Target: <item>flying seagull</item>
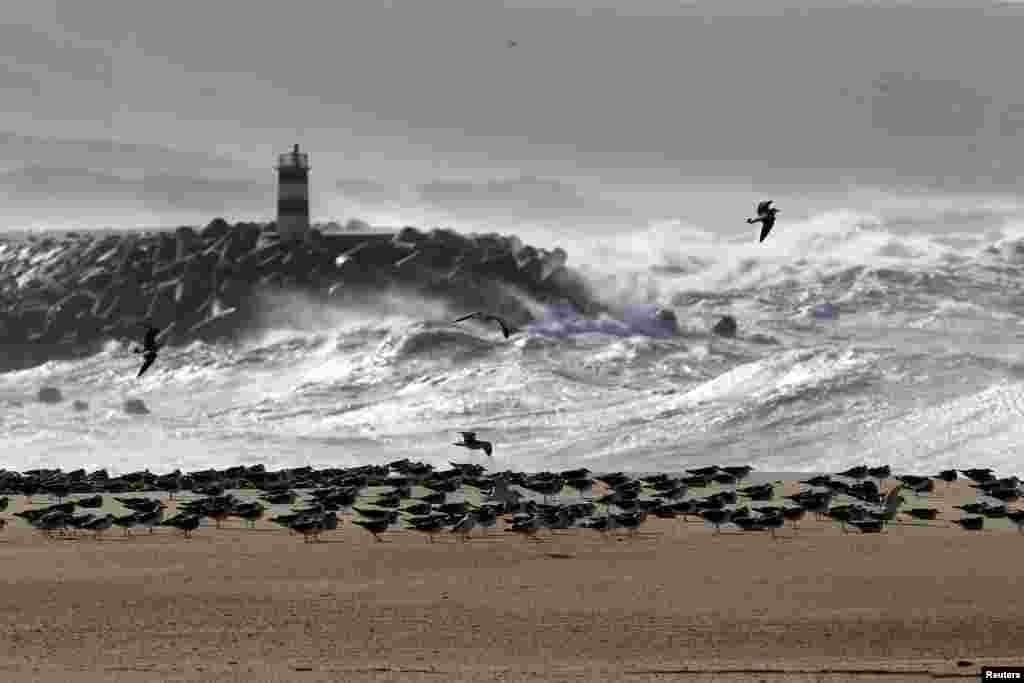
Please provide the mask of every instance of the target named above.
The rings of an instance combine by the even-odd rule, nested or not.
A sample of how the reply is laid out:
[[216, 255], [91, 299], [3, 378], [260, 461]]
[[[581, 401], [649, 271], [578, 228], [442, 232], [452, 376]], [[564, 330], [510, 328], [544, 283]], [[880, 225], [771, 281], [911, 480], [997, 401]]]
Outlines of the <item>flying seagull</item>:
[[163, 345], [163, 341], [159, 340], [161, 329], [148, 325], [141, 347], [136, 347], [132, 349], [134, 353], [142, 353], [144, 361], [138, 373], [137, 378], [141, 377], [155, 361], [158, 355], [158, 351]]
[[507, 47], [512, 48], [516, 47], [518, 44], [518, 42], [514, 40], [508, 40], [507, 43]]
[[483, 450], [487, 456], [491, 456], [493, 447], [491, 442], [478, 440], [475, 432], [458, 432], [463, 438], [463, 442], [454, 442], [453, 445], [464, 447], [471, 450]]
[[748, 218], [746, 223], [751, 224], [761, 222], [762, 226], [759, 241], [759, 243], [765, 240], [774, 225], [776, 218], [776, 214], [780, 211], [776, 208], [770, 207], [774, 200], [767, 200], [759, 203], [756, 210], [757, 218]]
[[475, 312], [459, 318], [453, 321], [453, 324], [470, 319], [478, 319], [487, 322], [497, 322], [501, 328], [503, 334], [506, 339], [510, 336], [510, 331], [508, 325], [502, 318], [482, 312]]

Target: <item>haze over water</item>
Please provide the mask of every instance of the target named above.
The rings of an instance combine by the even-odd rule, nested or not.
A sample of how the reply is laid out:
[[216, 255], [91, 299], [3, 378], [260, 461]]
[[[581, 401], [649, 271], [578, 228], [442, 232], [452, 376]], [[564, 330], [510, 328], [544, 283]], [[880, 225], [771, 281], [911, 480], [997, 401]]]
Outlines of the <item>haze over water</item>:
[[[134, 379], [135, 356], [113, 347], [93, 358], [0, 375], [0, 467], [193, 468], [241, 463], [343, 465], [407, 457], [439, 463], [468, 457], [448, 444], [465, 428], [495, 442], [496, 467], [674, 470], [683, 465], [751, 463], [766, 471], [820, 470], [878, 461], [915, 473], [977, 462], [995, 468], [1017, 466], [1022, 431], [1020, 196], [1024, 102], [1015, 87], [1024, 7], [990, 4], [651, 2], [613, 8], [613, 3], [398, 3], [292, 11], [274, 3], [178, 3], [161, 8], [109, 1], [103, 13], [65, 2], [25, 5], [0, 33], [14, 49], [0, 80], [9, 109], [0, 115], [5, 147], [2, 218], [10, 228], [167, 226], [272, 217], [275, 155], [297, 141], [311, 154], [314, 219], [514, 233], [538, 247], [562, 246], [609, 304], [671, 307], [683, 331], [675, 338], [561, 333], [557, 320], [504, 341], [492, 328], [439, 326], [458, 314], [438, 302], [392, 300], [361, 309], [321, 308], [297, 296], [265, 302], [266, 320], [243, 344], [174, 348], [140, 382]], [[764, 245], [743, 221], [763, 198], [776, 199], [780, 220]], [[88, 414], [33, 402], [44, 383], [92, 404]], [[707, 330], [722, 313], [740, 321], [739, 339], [711, 338]], [[122, 415], [124, 398], [143, 398], [151, 416]], [[826, 300], [836, 306], [836, 319], [814, 320], [807, 310]], [[246, 41], [229, 40], [244, 15]]]

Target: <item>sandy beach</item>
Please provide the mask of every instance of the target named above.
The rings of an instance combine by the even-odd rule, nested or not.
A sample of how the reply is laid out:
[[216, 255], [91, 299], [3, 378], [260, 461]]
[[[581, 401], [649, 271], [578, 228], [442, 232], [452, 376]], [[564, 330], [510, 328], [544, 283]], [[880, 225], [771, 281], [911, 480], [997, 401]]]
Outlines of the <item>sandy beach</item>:
[[[102, 539], [48, 540], [26, 527], [12, 524], [0, 535], [0, 570], [5, 588], [0, 595], [0, 671], [11, 681], [742, 681], [840, 681], [970, 679], [983, 664], [1024, 664], [1024, 612], [1017, 578], [1024, 563], [1024, 537], [1007, 524], [972, 533], [943, 522], [890, 525], [883, 535], [844, 534], [836, 524], [806, 518], [797, 534], [788, 528], [774, 541], [768, 533], [743, 533], [730, 526], [719, 535], [707, 524], [651, 518], [636, 537], [607, 538], [592, 530], [542, 531], [537, 543], [494, 528], [462, 544], [447, 532], [432, 545], [420, 533], [392, 531], [379, 542], [347, 520], [316, 545], [262, 520], [253, 531], [230, 519], [221, 530], [203, 525], [187, 542], [168, 528], [124, 538], [116, 528]], [[928, 497], [946, 520], [961, 516], [949, 507], [974, 493], [961, 481]], [[20, 496], [5, 516], [26, 505]]]

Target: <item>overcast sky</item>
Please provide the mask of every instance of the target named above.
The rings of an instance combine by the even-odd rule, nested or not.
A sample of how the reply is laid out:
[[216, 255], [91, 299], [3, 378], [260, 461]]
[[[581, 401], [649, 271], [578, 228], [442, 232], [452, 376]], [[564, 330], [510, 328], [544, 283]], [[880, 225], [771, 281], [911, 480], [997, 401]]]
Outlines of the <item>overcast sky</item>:
[[1016, 201], [1024, 164], [1024, 5], [1007, 2], [867, 2], [684, 1], [312, 0], [98, 0], [11, 2], [0, 25], [0, 142], [0, 194], [7, 223], [100, 220], [124, 226], [272, 216], [275, 156], [297, 141], [311, 153], [314, 218], [343, 220], [359, 215], [400, 224], [421, 224], [445, 217], [486, 228], [488, 221], [591, 225], [602, 230], [674, 217], [717, 229], [738, 224], [760, 197], [773, 197], [796, 215], [894, 197]]

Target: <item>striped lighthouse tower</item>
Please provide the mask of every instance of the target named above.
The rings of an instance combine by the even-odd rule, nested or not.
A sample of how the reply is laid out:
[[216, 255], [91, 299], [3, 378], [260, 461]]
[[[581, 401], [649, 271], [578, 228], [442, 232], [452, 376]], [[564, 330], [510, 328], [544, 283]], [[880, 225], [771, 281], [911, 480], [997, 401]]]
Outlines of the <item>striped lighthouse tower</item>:
[[309, 171], [308, 154], [299, 152], [299, 145], [295, 144], [291, 152], [279, 155], [277, 168], [278, 177], [277, 230], [282, 241], [300, 241], [304, 239], [309, 229], [308, 175]]

